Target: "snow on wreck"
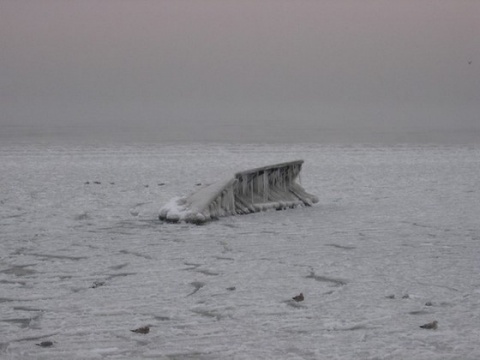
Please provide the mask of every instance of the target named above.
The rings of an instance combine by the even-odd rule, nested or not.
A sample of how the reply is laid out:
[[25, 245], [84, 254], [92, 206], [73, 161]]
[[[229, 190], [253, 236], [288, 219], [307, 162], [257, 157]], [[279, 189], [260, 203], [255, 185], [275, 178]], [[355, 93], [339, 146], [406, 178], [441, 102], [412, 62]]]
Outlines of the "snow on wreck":
[[228, 178], [206, 186], [186, 197], [174, 198], [161, 209], [159, 219], [169, 222], [179, 222], [183, 221], [197, 224], [201, 224], [221, 217], [239, 214], [248, 214], [273, 209], [280, 210], [302, 206], [310, 206], [318, 202], [318, 198], [306, 192], [300, 184], [296, 182], [304, 160], [298, 160], [289, 162], [266, 166], [236, 173], [233, 178]]

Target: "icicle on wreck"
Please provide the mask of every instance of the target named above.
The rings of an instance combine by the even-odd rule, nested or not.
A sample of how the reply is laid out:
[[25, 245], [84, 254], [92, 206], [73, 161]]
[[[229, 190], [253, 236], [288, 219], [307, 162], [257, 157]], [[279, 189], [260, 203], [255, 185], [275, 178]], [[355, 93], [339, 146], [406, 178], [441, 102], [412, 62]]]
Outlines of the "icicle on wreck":
[[261, 167], [236, 173], [234, 177], [216, 182], [201, 189], [186, 197], [173, 199], [161, 209], [159, 219], [171, 222], [177, 222], [182, 221], [194, 223], [202, 223], [225, 216], [240, 214], [246, 214], [273, 209], [279, 210], [301, 206], [310, 206], [318, 202], [318, 198], [308, 193], [296, 181], [304, 160], [298, 160], [279, 164]]

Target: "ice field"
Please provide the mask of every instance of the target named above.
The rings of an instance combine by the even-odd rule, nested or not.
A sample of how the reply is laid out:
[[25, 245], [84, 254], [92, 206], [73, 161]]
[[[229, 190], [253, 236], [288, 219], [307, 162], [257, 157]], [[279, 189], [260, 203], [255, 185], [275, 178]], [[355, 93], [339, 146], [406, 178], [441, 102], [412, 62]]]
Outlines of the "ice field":
[[[176, 145], [150, 146], [84, 146], [0, 145], [0, 359], [456, 359], [471, 360], [480, 359], [480, 146], [257, 145]], [[164, 223], [158, 220], [159, 209], [173, 197], [187, 194], [197, 187], [241, 170], [298, 159], [305, 160], [301, 174], [301, 185], [321, 200], [313, 207], [222, 218], [202, 226]], [[424, 330], [419, 326], [437, 319], [438, 330]], [[148, 335], [129, 331], [142, 326], [150, 326]], [[297, 303], [291, 297], [303, 292], [305, 300]], [[35, 344], [52, 340], [53, 346], [43, 348]]]

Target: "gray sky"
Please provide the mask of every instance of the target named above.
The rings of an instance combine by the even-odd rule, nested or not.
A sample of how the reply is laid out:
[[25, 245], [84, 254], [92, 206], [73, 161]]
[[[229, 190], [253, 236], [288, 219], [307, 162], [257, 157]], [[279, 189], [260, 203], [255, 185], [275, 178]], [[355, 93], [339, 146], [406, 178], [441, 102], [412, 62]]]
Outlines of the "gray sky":
[[87, 137], [103, 134], [133, 139], [143, 136], [151, 140], [218, 141], [354, 141], [391, 139], [401, 141], [480, 140], [480, 0], [404, 0], [400, 1], [350, 0], [238, 0], [171, 0], [0, 0], [0, 125], [4, 134], [74, 134]]

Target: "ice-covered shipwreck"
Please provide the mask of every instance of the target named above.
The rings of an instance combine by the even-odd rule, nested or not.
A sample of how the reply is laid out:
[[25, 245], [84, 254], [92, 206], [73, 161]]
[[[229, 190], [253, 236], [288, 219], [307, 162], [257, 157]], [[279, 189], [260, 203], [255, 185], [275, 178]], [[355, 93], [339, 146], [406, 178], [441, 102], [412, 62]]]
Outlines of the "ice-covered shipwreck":
[[236, 173], [233, 178], [229, 178], [206, 186], [186, 197], [174, 198], [161, 209], [159, 219], [170, 222], [178, 222], [182, 221], [194, 223], [202, 223], [225, 216], [240, 214], [246, 214], [273, 209], [279, 210], [301, 206], [310, 206], [318, 201], [317, 197], [308, 193], [296, 181], [302, 166], [303, 160], [289, 162], [261, 167]]

